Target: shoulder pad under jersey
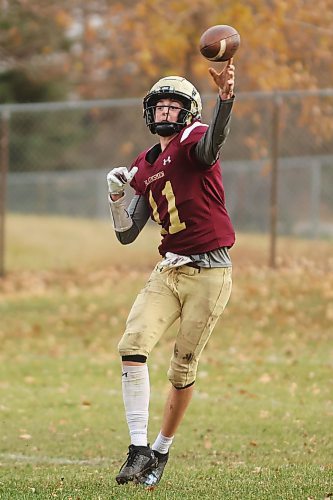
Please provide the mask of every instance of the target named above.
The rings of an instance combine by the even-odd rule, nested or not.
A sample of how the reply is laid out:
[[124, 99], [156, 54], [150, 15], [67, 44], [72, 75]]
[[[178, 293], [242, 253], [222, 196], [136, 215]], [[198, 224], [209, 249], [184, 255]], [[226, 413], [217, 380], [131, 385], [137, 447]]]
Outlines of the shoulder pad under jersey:
[[185, 143], [185, 142], [190, 136], [191, 134], [191, 139], [198, 135], [194, 132], [201, 132], [201, 135], [208, 127], [208, 125], [197, 121], [191, 125], [187, 127], [182, 131], [180, 139], [180, 143]]

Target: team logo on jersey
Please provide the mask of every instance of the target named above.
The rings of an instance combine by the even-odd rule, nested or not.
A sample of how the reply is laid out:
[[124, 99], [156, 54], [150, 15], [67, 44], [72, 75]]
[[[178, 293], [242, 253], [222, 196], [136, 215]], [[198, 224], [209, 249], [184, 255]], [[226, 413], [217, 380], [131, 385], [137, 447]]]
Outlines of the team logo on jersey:
[[148, 185], [156, 180], [161, 178], [165, 176], [164, 171], [161, 171], [149, 177], [145, 180], [144, 181], [145, 185], [148, 186]]
[[169, 163], [171, 163], [171, 159], [170, 155], [165, 159], [163, 159], [163, 165], [165, 166]]

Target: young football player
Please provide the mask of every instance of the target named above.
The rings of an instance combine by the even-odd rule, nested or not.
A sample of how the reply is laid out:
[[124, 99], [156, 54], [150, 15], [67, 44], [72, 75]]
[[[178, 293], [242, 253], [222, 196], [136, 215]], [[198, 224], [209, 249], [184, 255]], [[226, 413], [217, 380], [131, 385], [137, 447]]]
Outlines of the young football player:
[[[114, 168], [107, 176], [111, 217], [118, 240], [125, 245], [134, 241], [150, 217], [161, 226], [161, 242], [159, 249], [162, 258], [155, 267], [145, 286], [138, 295], [128, 316], [125, 331], [119, 343], [119, 351], [122, 361], [122, 388], [125, 411], [131, 442], [126, 460], [115, 479], [120, 485], [132, 481], [154, 487], [160, 480], [169, 456], [169, 448], [192, 397], [199, 359], [217, 321], [224, 309], [230, 296], [232, 283], [232, 265], [228, 251], [235, 241], [234, 230], [225, 206], [225, 197], [218, 154], [229, 133], [229, 125], [234, 98], [234, 67], [232, 58], [221, 73], [209, 68], [210, 74], [218, 88], [217, 100], [209, 127], [201, 122], [201, 98], [195, 87], [184, 78], [176, 76], [163, 77], [150, 89], [143, 102], [145, 121], [151, 132], [158, 135], [158, 143], [139, 154], [130, 168], [122, 167]], [[158, 340], [178, 318], [179, 324], [168, 374], [171, 383], [159, 434], [150, 448], [147, 436], [150, 389], [147, 359]], [[125, 202], [124, 188], [128, 182], [136, 192], [128, 207]]]

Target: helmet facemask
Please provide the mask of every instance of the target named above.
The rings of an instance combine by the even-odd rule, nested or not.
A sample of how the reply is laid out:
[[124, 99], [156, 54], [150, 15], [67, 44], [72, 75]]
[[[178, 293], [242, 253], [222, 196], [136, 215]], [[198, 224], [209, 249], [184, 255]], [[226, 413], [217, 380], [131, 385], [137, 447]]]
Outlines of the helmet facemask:
[[[143, 101], [144, 111], [144, 117], [147, 125], [152, 133], [157, 134], [164, 137], [172, 135], [181, 131], [186, 126], [191, 123], [194, 119], [200, 119], [201, 115], [201, 101], [199, 93], [192, 84], [185, 79], [180, 77], [167, 77], [162, 79], [154, 85]], [[156, 104], [163, 99], [171, 99], [179, 102], [182, 106], [178, 115], [177, 122], [164, 121], [160, 122], [155, 122]]]
[[[153, 134], [157, 134], [161, 136], [169, 136], [179, 132], [189, 123], [192, 121], [192, 115], [188, 108], [189, 108], [189, 103], [187, 105], [180, 101], [177, 95], [166, 95], [154, 96], [147, 105], [145, 112], [146, 123], [150, 130]], [[155, 122], [157, 104], [159, 101], [168, 98], [173, 99], [180, 103], [181, 107], [179, 111], [178, 117], [176, 122], [169, 121], [168, 119], [170, 108], [173, 104], [167, 105], [162, 106], [168, 108], [166, 120]]]

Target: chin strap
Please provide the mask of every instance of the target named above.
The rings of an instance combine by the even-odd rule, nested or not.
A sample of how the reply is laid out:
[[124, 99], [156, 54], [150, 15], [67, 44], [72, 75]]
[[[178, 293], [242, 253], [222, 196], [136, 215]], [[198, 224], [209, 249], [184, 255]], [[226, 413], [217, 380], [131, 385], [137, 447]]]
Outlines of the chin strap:
[[153, 133], [157, 133], [159, 136], [166, 137], [170, 136], [181, 131], [184, 126], [185, 125], [169, 122], [163, 122], [155, 124], [154, 125], [154, 129]]

